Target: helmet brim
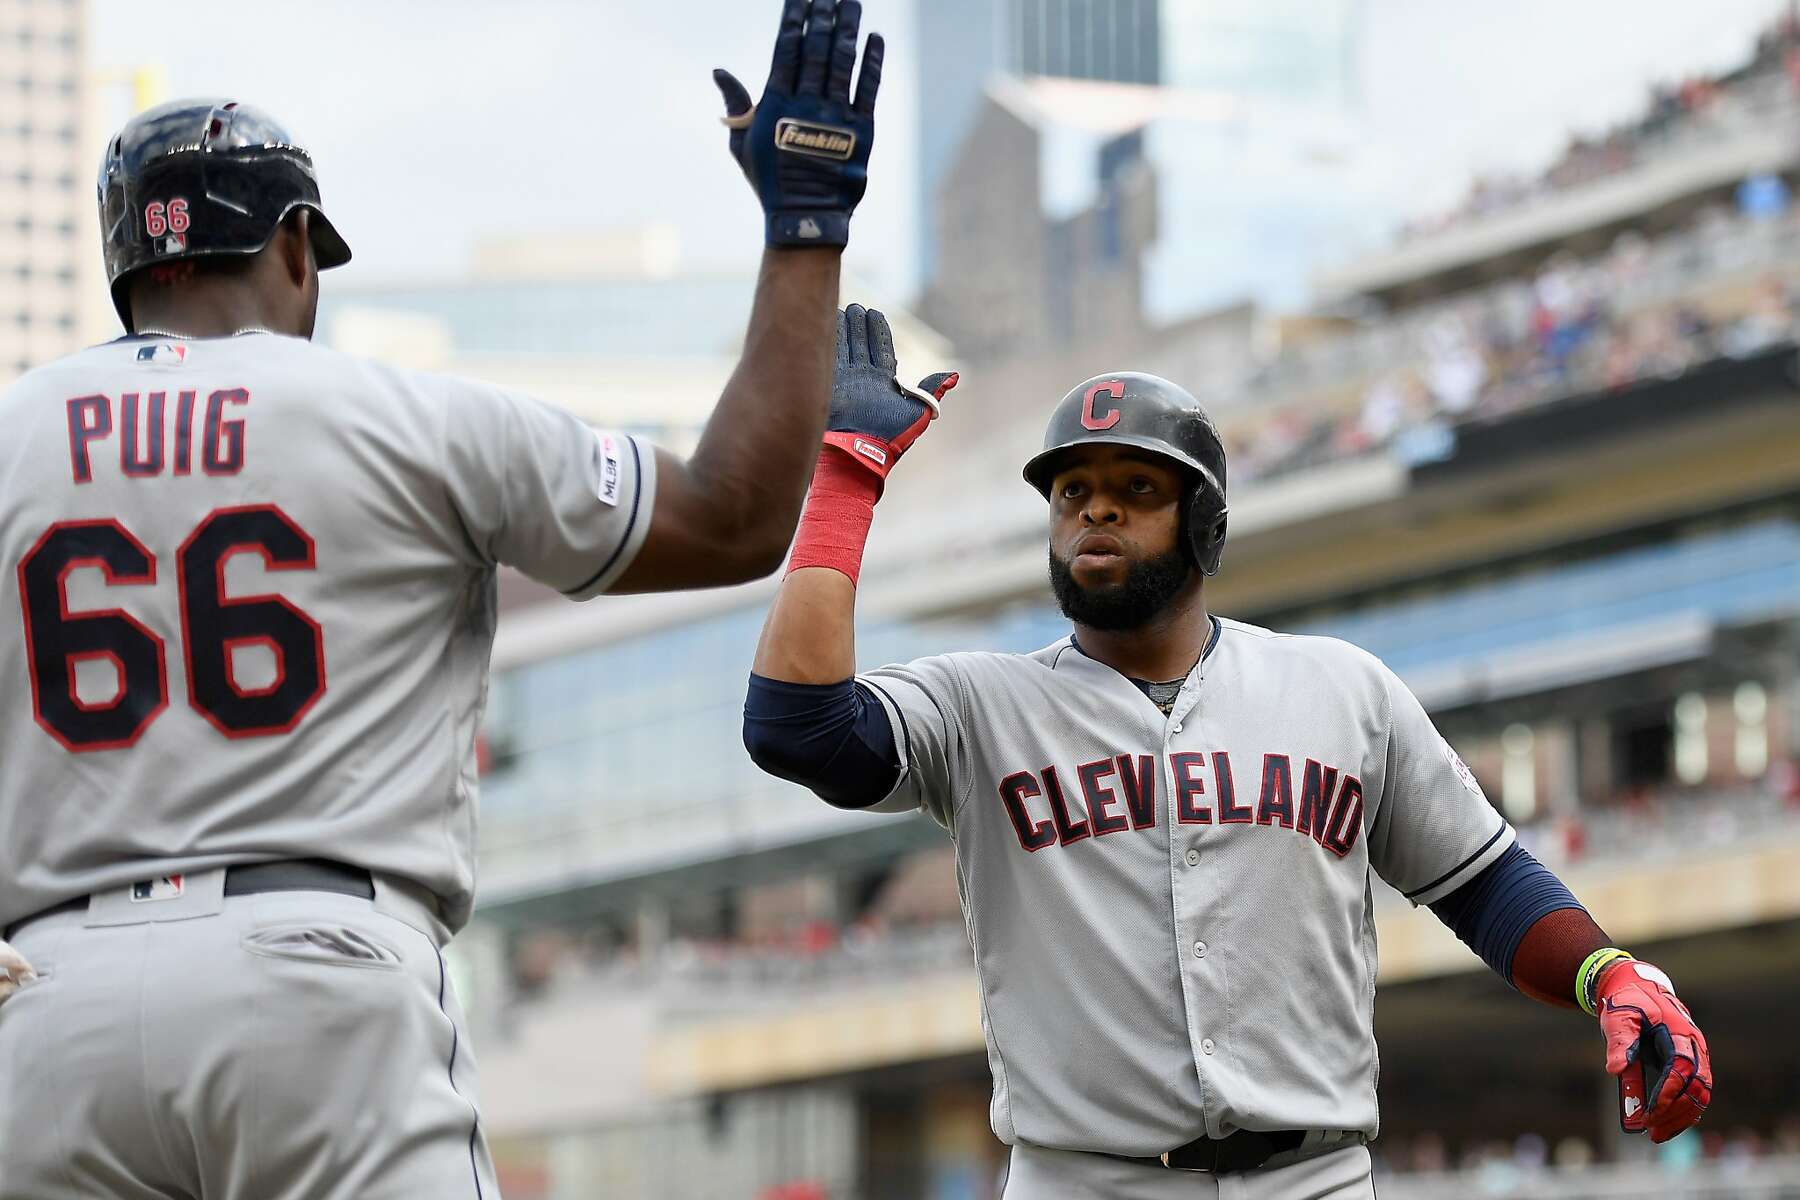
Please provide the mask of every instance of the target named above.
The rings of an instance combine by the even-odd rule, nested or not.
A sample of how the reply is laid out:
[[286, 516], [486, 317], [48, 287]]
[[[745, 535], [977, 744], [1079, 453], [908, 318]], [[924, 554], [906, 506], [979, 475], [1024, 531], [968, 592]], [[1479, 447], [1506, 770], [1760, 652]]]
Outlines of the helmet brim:
[[1115, 445], [1140, 449], [1176, 463], [1194, 472], [1207, 487], [1222, 497], [1224, 492], [1210, 471], [1196, 459], [1170, 447], [1165, 441], [1127, 434], [1096, 433], [1046, 448], [1026, 462], [1023, 471], [1023, 478], [1048, 500], [1058, 461], [1070, 451], [1083, 446], [1096, 445]]
[[317, 266], [320, 271], [340, 267], [350, 262], [353, 256], [350, 247], [321, 209], [308, 205], [310, 214], [308, 228]]

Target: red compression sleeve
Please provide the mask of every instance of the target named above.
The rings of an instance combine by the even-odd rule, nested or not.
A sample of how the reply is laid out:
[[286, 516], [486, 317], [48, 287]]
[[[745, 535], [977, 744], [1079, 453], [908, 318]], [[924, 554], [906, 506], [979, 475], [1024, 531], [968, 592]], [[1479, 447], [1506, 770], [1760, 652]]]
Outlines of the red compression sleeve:
[[789, 559], [788, 572], [807, 567], [827, 567], [842, 572], [856, 585], [876, 502], [881, 493], [882, 481], [878, 475], [858, 464], [848, 453], [832, 444], [821, 449]]

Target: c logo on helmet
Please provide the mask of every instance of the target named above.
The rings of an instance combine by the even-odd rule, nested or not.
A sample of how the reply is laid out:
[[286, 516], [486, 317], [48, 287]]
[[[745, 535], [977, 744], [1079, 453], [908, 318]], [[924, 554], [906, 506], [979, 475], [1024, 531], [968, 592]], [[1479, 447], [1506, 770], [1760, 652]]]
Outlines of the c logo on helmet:
[[1081, 421], [1082, 425], [1089, 430], [1104, 430], [1113, 427], [1121, 418], [1121, 411], [1116, 407], [1110, 407], [1104, 416], [1095, 413], [1095, 399], [1101, 393], [1108, 393], [1115, 400], [1121, 399], [1125, 393], [1125, 384], [1118, 379], [1099, 383], [1089, 388], [1085, 395]]

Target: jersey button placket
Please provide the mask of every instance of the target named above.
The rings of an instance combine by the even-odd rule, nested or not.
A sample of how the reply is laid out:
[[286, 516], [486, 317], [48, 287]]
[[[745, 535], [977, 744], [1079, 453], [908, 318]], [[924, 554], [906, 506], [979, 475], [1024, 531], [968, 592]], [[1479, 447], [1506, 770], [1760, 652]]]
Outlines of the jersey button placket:
[[[1190, 1041], [1204, 1093], [1211, 1095], [1212, 1085], [1201, 1063], [1215, 1054], [1216, 1042], [1208, 1035], [1209, 1014], [1223, 1014], [1226, 1005], [1220, 976], [1207, 959], [1212, 947], [1201, 937], [1200, 916], [1215, 909], [1218, 897], [1211, 895], [1213, 882], [1199, 869], [1204, 856], [1196, 844], [1212, 826], [1181, 824], [1176, 816], [1173, 770], [1168, 766], [1166, 783], [1170, 800], [1166, 810], [1172, 863], [1174, 917], [1180, 945], [1186, 946], [1186, 964], [1178, 973], [1182, 981]], [[1198, 743], [1202, 730], [1192, 715], [1197, 706], [1204, 677], [1197, 673], [1178, 697], [1165, 725], [1163, 743], [1165, 765], [1173, 755], [1184, 751], [1205, 752]], [[1194, 737], [1180, 737], [1191, 729]]]

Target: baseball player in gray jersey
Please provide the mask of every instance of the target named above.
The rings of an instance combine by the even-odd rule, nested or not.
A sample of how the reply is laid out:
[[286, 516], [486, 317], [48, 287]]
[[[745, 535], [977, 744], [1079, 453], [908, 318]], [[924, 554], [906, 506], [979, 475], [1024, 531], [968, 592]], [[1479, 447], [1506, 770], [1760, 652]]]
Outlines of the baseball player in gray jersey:
[[775, 569], [791, 537], [828, 407], [839, 260], [867, 164], [883, 45], [871, 36], [854, 98], [858, 0], [787, 0], [762, 103], [724, 75], [731, 146], [766, 209], [766, 248], [743, 357], [689, 461], [491, 386], [385, 368], [311, 344], [320, 270], [347, 262], [350, 250], [321, 210], [310, 157], [270, 117], [236, 101], [177, 102], [138, 116], [108, 146], [99, 187], [107, 264], [126, 337], [36, 369], [0, 394], [0, 866], [0, 1196], [10, 1200], [439, 1200], [498, 1196], [478, 1119], [473, 1065], [440, 950], [468, 917], [475, 892], [475, 747], [495, 620], [495, 565], [505, 562], [574, 598], [732, 584]]
[[746, 705], [745, 742], [757, 763], [844, 808], [926, 812], [951, 833], [978, 978], [993, 1087], [991, 1127], [1012, 1150], [1007, 1200], [1360, 1197], [1373, 1195], [1366, 1142], [1377, 1132], [1372, 871], [1442, 918], [1516, 988], [1543, 1001], [1598, 1013], [1626, 1127], [1666, 1141], [1698, 1120], [1712, 1094], [1707, 1045], [1663, 973], [1613, 947], [1564, 886], [1530, 857], [1403, 683], [1371, 655], [1335, 639], [1284, 635], [1207, 612], [1204, 583], [1219, 567], [1227, 523], [1224, 454], [1215, 428], [1192, 396], [1156, 376], [1120, 372], [1085, 381], [1060, 402], [1025, 478], [1050, 501], [1050, 583], [1073, 634], [1031, 654], [950, 653], [853, 676], [855, 576], [883, 476], [932, 418], [947, 381], [936, 375], [916, 390], [899, 385], [885, 320], [852, 305], [844, 316], [831, 421], [789, 570], [763, 632]]

